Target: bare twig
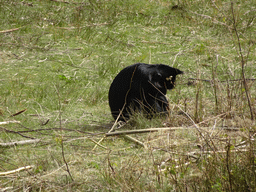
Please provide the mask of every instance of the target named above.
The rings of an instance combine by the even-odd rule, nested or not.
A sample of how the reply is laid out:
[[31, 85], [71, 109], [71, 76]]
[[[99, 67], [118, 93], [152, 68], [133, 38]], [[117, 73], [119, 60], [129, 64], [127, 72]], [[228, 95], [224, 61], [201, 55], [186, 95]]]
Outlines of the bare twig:
[[158, 128], [142, 129], [133, 130], [123, 131], [117, 131], [104, 134], [107, 136], [105, 137], [111, 136], [122, 135], [133, 134], [144, 133], [153, 132], [171, 130], [187, 129], [189, 128], [180, 127], [177, 127], [173, 128]]
[[[73, 177], [72, 176], [67, 162], [65, 158], [64, 148], [63, 137], [61, 134], [61, 147], [62, 157], [64, 162], [66, 166], [66, 170], [68, 173], [72, 181], [74, 181]], [[59, 115], [60, 127], [62, 130], [62, 126], [61, 113], [61, 101], [59, 91], [55, 85], [56, 92], [58, 96], [59, 108]]]
[[233, 20], [233, 26], [237, 39], [238, 46], [241, 60], [242, 73], [241, 76], [242, 74], [243, 83], [245, 90], [246, 95], [248, 104], [250, 110], [251, 116], [251, 120], [254, 120], [254, 112], [253, 107], [251, 103], [251, 99], [250, 92], [249, 92], [245, 76], [245, 62], [244, 57], [242, 51], [240, 40], [240, 38], [238, 34], [238, 31], [236, 25], [237, 24], [236, 21], [234, 12], [233, 3], [232, 1], [231, 3], [231, 9], [233, 18], [232, 22]]
[[172, 66], [174, 66], [175, 63], [178, 56], [179, 55], [183, 52], [182, 50], [180, 51], [175, 55]]
[[[227, 151], [225, 150], [220, 150], [218, 151], [208, 151], [194, 152], [190, 152], [185, 155], [189, 155], [188, 156], [194, 155], [209, 154], [223, 153], [227, 153]], [[230, 150], [230, 153], [234, 153], [237, 152], [235, 153], [240, 152], [247, 152], [251, 150], [248, 149], [238, 149], [234, 150]]]
[[[63, 167], [67, 166], [64, 164], [65, 165], [61, 165], [58, 169], [54, 170], [51, 172], [45, 175], [40, 176], [40, 178], [50, 177], [48, 176], [52, 175], [62, 169], [63, 169]], [[75, 163], [75, 161], [71, 161], [67, 163], [70, 163], [68, 164]]]
[[210, 140], [213, 146], [213, 147], [211, 146], [208, 140], [205, 135], [206, 134], [203, 134], [201, 130], [202, 130], [195, 122], [190, 116], [189, 114], [182, 110], [180, 106], [179, 105], [175, 105], [190, 119], [190, 120], [194, 125], [197, 130], [201, 136], [210, 148], [214, 151], [218, 150], [217, 149], [213, 141], [212, 140], [212, 139], [209, 135], [209, 140]]
[[174, 45], [172, 44], [163, 42], [149, 41], [142, 40], [141, 43], [155, 44], [159, 44], [170, 45]]
[[6, 132], [18, 134], [23, 137], [33, 139], [34, 139], [36, 138], [24, 135], [18, 131], [14, 131], [6, 129], [7, 128], [0, 127], [0, 129], [4, 130]]
[[[23, 131], [19, 131], [17, 132], [22, 133], [35, 132], [46, 131], [50, 130], [49, 131], [53, 130], [58, 131], [67, 131], [80, 133], [84, 134], [88, 134], [92, 136], [95, 135], [105, 134], [102, 132], [103, 133], [98, 132], [100, 133], [92, 133], [79, 130], [69, 129], [65, 128], [61, 127], [63, 128], [50, 128], [32, 129]], [[16, 133], [16, 132], [0, 127], [2, 129], [3, 129], [8, 132], [12, 132]], [[25, 127], [22, 125], [21, 125], [21, 126]]]
[[96, 142], [96, 141], [90, 138], [87, 138], [97, 145], [105, 149], [106, 149], [108, 148], [100, 144], [100, 142]]
[[70, 4], [70, 2], [61, 0], [50, 0], [54, 2], [63, 3]]
[[8, 33], [19, 30], [21, 28], [23, 27], [21, 27], [19, 28], [15, 28], [7, 30], [0, 31], [0, 33]]
[[233, 177], [231, 172], [231, 168], [229, 167], [231, 167], [231, 163], [230, 158], [231, 158], [230, 153], [231, 149], [230, 138], [228, 139], [228, 143], [226, 147], [227, 148], [226, 153], [226, 167], [228, 172], [229, 180], [229, 187], [230, 191], [233, 191], [233, 187], [231, 186], [233, 186], [232, 177]]
[[[118, 117], [116, 118], [115, 122], [112, 127], [108, 132], [109, 133], [113, 131], [117, 125], [119, 119], [122, 114], [123, 110], [125, 109], [127, 97], [129, 92], [130, 92], [133, 78], [135, 73], [137, 69], [137, 68], [136, 66], [134, 70], [131, 78], [129, 90], [127, 92], [125, 98], [125, 102], [123, 106], [123, 107], [119, 113]], [[100, 141], [96, 144], [92, 150], [95, 150], [97, 146], [106, 136], [104, 136], [104, 137], [100, 139]]]
[[218, 106], [219, 106], [218, 102], [219, 104], [218, 99], [218, 94], [217, 89], [218, 91], [218, 86], [216, 77], [216, 73], [218, 65], [218, 55], [216, 55], [216, 63], [217, 61], [215, 68], [213, 63], [212, 65], [212, 75], [213, 87], [214, 91], [215, 105], [215, 113], [218, 114], [219, 109]]
[[[108, 25], [111, 23], [107, 23], [105, 22], [103, 23], [98, 23], [88, 24], [84, 26], [78, 27], [73, 27], [75, 26], [69, 27], [55, 27], [59, 29], [70, 30], [81, 28], [90, 27], [94, 27], [99, 26]], [[78, 48], [79, 51], [81, 48]]]
[[[197, 81], [202, 81], [211, 83], [214, 81], [210, 80], [197, 78], [188, 78], [188, 80]], [[216, 81], [221, 83], [230, 82], [243, 81], [243, 79], [234, 79], [232, 80], [216, 80]], [[247, 81], [256, 81], [256, 79], [252, 78], [247, 79], [249, 78], [245, 79]]]
[[20, 145], [23, 145], [36, 143], [40, 141], [40, 139], [36, 139], [32, 140], [29, 140], [17, 141], [6, 143], [0, 143], [0, 147], [8, 147]]
[[20, 168], [13, 170], [5, 172], [0, 172], [0, 176], [1, 176], [7, 175], [19, 172], [23, 170], [27, 170], [32, 168], [35, 166], [33, 165], [29, 166], [21, 167]]
[[23, 109], [25, 110], [22, 110], [14, 114], [10, 115], [10, 117], [13, 117], [18, 115], [26, 111], [28, 109]]
[[15, 121], [10, 121], [0, 122], [0, 125], [8, 124], [13, 123], [20, 123], [20, 121], [17, 121], [13, 120]]
[[[133, 130], [121, 131], [109, 132], [105, 134], [106, 137], [113, 136], [124, 135], [133, 134], [148, 133], [160, 131], [169, 131], [182, 130], [186, 130], [195, 129], [194, 125], [193, 127], [166, 127], [158, 128], [140, 129]], [[215, 129], [221, 129], [231, 131], [239, 131], [240, 129], [241, 128], [227, 127], [215, 127]], [[206, 132], [207, 132], [208, 129], [212, 127], [198, 127], [198, 129], [202, 130]], [[196, 126], [199, 124], [195, 124]], [[221, 115], [223, 115], [222, 113]]]
[[125, 134], [124, 138], [133, 142], [134, 142], [139, 145], [145, 148], [146, 150], [147, 148], [147, 146], [142, 142], [130, 136], [126, 135]]
[[226, 27], [230, 30], [232, 28], [225, 23], [219, 21], [212, 17], [207, 15], [201, 14], [195, 12], [189, 11], [191, 13], [201, 17], [205, 17], [204, 18], [212, 20], [213, 23], [215, 24], [222, 25]]

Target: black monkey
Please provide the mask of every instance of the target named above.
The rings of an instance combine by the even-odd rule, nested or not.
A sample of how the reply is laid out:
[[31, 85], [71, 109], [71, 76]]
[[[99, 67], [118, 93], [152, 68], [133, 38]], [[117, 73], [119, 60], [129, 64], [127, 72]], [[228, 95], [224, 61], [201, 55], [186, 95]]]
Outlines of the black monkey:
[[148, 117], [152, 118], [152, 114], [156, 113], [167, 112], [169, 105], [167, 100], [165, 96], [167, 92], [167, 89], [173, 89], [175, 85], [176, 75], [184, 73], [178, 69], [162, 64], [154, 64], [154, 65], [142, 63], [137, 63], [127, 67], [120, 71], [120, 73], [116, 76], [111, 85], [109, 91], [109, 104], [111, 109], [112, 115], [116, 120], [119, 115], [119, 120], [125, 121], [129, 119], [130, 115], [135, 111], [141, 111], [146, 112]]

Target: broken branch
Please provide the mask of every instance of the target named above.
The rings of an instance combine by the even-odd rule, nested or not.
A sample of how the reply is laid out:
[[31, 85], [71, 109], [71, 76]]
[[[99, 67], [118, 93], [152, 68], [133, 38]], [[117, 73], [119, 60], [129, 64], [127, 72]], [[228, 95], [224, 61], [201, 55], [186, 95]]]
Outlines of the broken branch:
[[30, 169], [34, 167], [34, 165], [30, 166], [21, 167], [17, 169], [5, 172], [0, 172], [0, 176], [7, 175], [19, 172], [23, 170], [25, 170]]
[[6, 143], [0, 143], [0, 147], [9, 147], [13, 146], [22, 145], [36, 143], [40, 141], [40, 139], [36, 139], [32, 140], [29, 140], [17, 141]]

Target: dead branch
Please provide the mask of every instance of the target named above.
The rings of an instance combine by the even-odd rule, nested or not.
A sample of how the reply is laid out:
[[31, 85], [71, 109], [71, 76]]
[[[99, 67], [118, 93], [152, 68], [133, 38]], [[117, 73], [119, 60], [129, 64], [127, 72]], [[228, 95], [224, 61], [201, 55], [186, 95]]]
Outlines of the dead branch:
[[159, 44], [170, 45], [174, 45], [172, 44], [163, 42], [149, 41], [142, 40], [141, 43], [154, 44]]
[[[252, 104], [251, 103], [251, 95], [249, 91], [249, 90], [245, 76], [245, 66], [247, 61], [244, 58], [244, 56], [242, 52], [242, 48], [240, 40], [240, 37], [238, 33], [237, 27], [237, 23], [235, 17], [233, 6], [233, 2], [231, 2], [231, 8], [233, 19], [233, 26], [235, 34], [236, 34], [238, 46], [239, 51], [241, 60], [242, 75], [243, 83], [245, 90], [246, 95], [249, 109], [250, 109], [251, 116], [251, 120], [253, 121], [255, 120], [254, 115], [254, 108]], [[248, 51], [248, 56], [249, 54], [249, 49]]]
[[139, 145], [145, 148], [146, 150], [147, 148], [147, 146], [142, 142], [130, 136], [126, 135], [125, 134], [124, 138], [130, 141], [134, 142]]
[[13, 117], [18, 115], [26, 111], [28, 109], [23, 109], [25, 110], [22, 110], [14, 114], [10, 115], [10, 117]]
[[[35, 132], [46, 131], [50, 130], [48, 131], [54, 131], [52, 130], [59, 131], [66, 131], [75, 132], [83, 134], [88, 134], [94, 136], [92, 135], [96, 135], [105, 134], [103, 133], [92, 133], [79, 130], [70, 129], [64, 128], [44, 128], [39, 129], [34, 129], [22, 131], [19, 131], [19, 133], [24, 133]], [[5, 131], [10, 132], [14, 132], [6, 129], [5, 129]]]
[[[119, 113], [118, 117], [116, 118], [115, 122], [112, 127], [108, 132], [109, 133], [113, 132], [118, 125], [118, 122], [120, 121], [118, 121], [121, 116], [124, 109], [126, 105], [126, 102], [129, 91], [130, 93], [131, 87], [131, 83], [135, 72], [137, 68], [137, 66], [133, 72], [130, 83], [130, 87], [126, 94], [125, 98], [125, 102], [120, 112]], [[101, 140], [97, 143], [100, 143], [106, 136], [105, 134], [105, 136], [101, 138]], [[97, 146], [96, 144], [92, 150], [95, 150]], [[126, 125], [124, 124], [122, 125], [120, 126], [122, 126]]]
[[171, 130], [186, 129], [188, 128], [180, 127], [176, 127], [174, 128], [157, 128], [143, 129], [131, 130], [125, 131], [121, 131], [111, 132], [104, 134], [107, 136], [105, 137], [112, 136], [120, 135], [135, 134], [140, 133], [155, 132], [160, 131]]
[[19, 28], [15, 28], [7, 30], [0, 31], [0, 33], [8, 33], [19, 30], [21, 27]]
[[[64, 150], [63, 135], [61, 133], [61, 150], [62, 158], [66, 166], [66, 170], [70, 177], [73, 182], [74, 180], [71, 174], [68, 163], [67, 163], [65, 155]], [[54, 88], [55, 87], [58, 98], [59, 106], [58, 104], [59, 110], [59, 120], [61, 131], [62, 129], [62, 108], [61, 99], [58, 87], [57, 88], [54, 84]]]
[[54, 2], [63, 3], [70, 4], [70, 2], [61, 0], [50, 0]]
[[84, 26], [80, 27], [73, 27], [75, 26], [69, 27], [55, 27], [59, 29], [70, 30], [81, 28], [88, 27], [94, 27], [99, 26], [108, 25], [111, 23], [107, 23], [105, 22], [103, 23], [98, 23], [88, 24]]
[[[96, 149], [97, 146], [100, 146], [100, 143], [105, 139], [106, 135], [102, 137], [99, 141], [94, 144], [96, 144], [92, 150], [92, 151]], [[112, 127], [108, 132], [109, 133], [110, 133], [114, 130], [117, 125], [117, 119], [116, 121]], [[120, 114], [119, 113], [119, 115], [120, 115]]]
[[36, 139], [35, 138], [24, 135], [17, 131], [8, 130], [8, 129], [1, 127], [0, 128], [0, 129], [4, 130], [6, 132], [18, 134], [23, 137], [32, 139]]
[[23, 170], [25, 170], [30, 169], [34, 167], [34, 165], [29, 166], [21, 167], [20, 168], [13, 170], [5, 172], [0, 172], [0, 176], [7, 175], [19, 172]]
[[[189, 156], [194, 155], [209, 154], [221, 153], [225, 153], [228, 151], [224, 150], [220, 151], [221, 150], [217, 151], [211, 151], [197, 152], [191, 152], [187, 154]], [[248, 149], [238, 149], [234, 150], [230, 150], [230, 152], [247, 152], [251, 150]]]
[[195, 12], [189, 11], [191, 13], [204, 18], [212, 20], [213, 23], [219, 25], [221, 25], [227, 27], [230, 31], [232, 28], [232, 27], [227, 25], [226, 23], [221, 22], [216, 19], [212, 17], [207, 15], [201, 14]]
[[[123, 135], [132, 134], [146, 133], [150, 132], [165, 131], [171, 131], [189, 129], [195, 129], [195, 127], [193, 126], [191, 127], [170, 127], [158, 128], [140, 129], [132, 130], [122, 131], [118, 131], [105, 133], [105, 135], [106, 137], [111, 136]], [[221, 129], [231, 131], [236, 131], [240, 130], [240, 128], [230, 127], [215, 127], [215, 129]], [[203, 130], [207, 132], [207, 129], [211, 129], [213, 127], [198, 127], [198, 129]]]
[[[213, 80], [202, 79], [196, 78], [188, 78], [188, 80], [195, 81], [202, 81], [206, 82], [213, 83]], [[223, 81], [219, 80], [216, 80], [216, 81], [221, 83], [230, 82], [243, 81], [243, 79], [235, 79], [231, 80], [221, 80]], [[246, 81], [256, 81], [256, 79], [250, 78], [248, 79], [247, 77]]]
[[36, 139], [32, 140], [29, 140], [17, 141], [6, 143], [0, 143], [0, 147], [10, 147], [19, 145], [23, 145], [36, 143], [40, 141], [40, 139]]
[[10, 121], [0, 122], [0, 125], [8, 124], [13, 123], [20, 123], [20, 121], [17, 121], [13, 120], [15, 121]]
[[[56, 173], [60, 170], [63, 170], [64, 169], [66, 165], [64, 163], [63, 165], [59, 165], [59, 167], [51, 172], [45, 175], [40, 176], [40, 178], [45, 178], [51, 176], [49, 175], [58, 174], [60, 173]], [[72, 161], [68, 162], [68, 164], [72, 164], [73, 162], [73, 164], [77, 162], [75, 161]]]
[[97, 142], [94, 140], [90, 138], [88, 138], [88, 139], [97, 145], [105, 149], [106, 149], [108, 148], [102, 145], [98, 142]]

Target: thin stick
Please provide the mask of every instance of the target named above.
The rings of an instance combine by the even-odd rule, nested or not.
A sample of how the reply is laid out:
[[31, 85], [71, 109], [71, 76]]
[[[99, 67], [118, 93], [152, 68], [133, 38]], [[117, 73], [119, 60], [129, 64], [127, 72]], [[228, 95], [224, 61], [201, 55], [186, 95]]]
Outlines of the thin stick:
[[14, 28], [12, 29], [0, 31], [0, 33], [8, 33], [19, 30], [21, 28]]
[[[109, 133], [113, 131], [116, 126], [121, 115], [126, 105], [127, 98], [129, 91], [130, 93], [132, 82], [132, 80], [134, 76], [135, 72], [137, 68], [136, 66], [134, 70], [131, 78], [129, 90], [127, 92], [125, 98], [125, 102], [123, 106], [123, 107], [119, 113], [118, 117], [116, 119], [114, 124], [110, 130], [107, 132]], [[95, 150], [96, 148], [103, 140], [106, 136], [102, 137], [104, 138], [101, 138], [99, 142], [97, 142], [97, 143], [92, 150]]]
[[210, 16], [202, 14], [199, 14], [195, 12], [189, 11], [190, 13], [206, 18], [212, 20], [213, 23], [216, 24], [226, 26], [230, 31], [231, 27], [229, 26], [225, 23], [221, 22]]
[[[68, 173], [72, 181], [74, 181], [73, 177], [72, 176], [70, 171], [69, 166], [66, 160], [64, 150], [63, 135], [61, 135], [61, 147], [62, 157], [64, 162], [66, 166], [66, 170]], [[62, 122], [61, 116], [62, 118], [61, 113], [61, 106], [62, 108], [60, 97], [59, 91], [57, 87], [55, 86], [54, 86], [56, 90], [57, 96], [58, 94], [59, 109], [59, 116], [60, 128], [62, 131], [62, 124], [61, 120]]]
[[180, 51], [175, 55], [172, 66], [174, 66], [175, 63], [178, 55], [180, 55], [183, 51], [182, 50]]
[[103, 148], [106, 149], [108, 148], [102, 145], [98, 142], [97, 142], [94, 140], [90, 138], [87, 138], [90, 140], [97, 145], [98, 145]]
[[13, 123], [20, 123], [20, 121], [17, 121], [13, 120], [15, 121], [10, 121], [0, 122], [0, 125], [8, 124]]
[[[191, 152], [186, 155], [194, 155], [209, 154], [222, 153], [226, 153], [228, 152], [223, 150], [221, 151], [209, 151], [195, 152]], [[230, 153], [237, 152], [247, 152], [250, 150], [248, 149], [237, 149], [235, 150], [230, 150]]]
[[[232, 80], [216, 80], [216, 82], [225, 83], [225, 82], [229, 83], [230, 82], [243, 81], [243, 79], [234, 79]], [[214, 81], [205, 79], [193, 78], [188, 78], [188, 80], [197, 81], [202, 81], [211, 83]], [[248, 79], [247, 77], [246, 81], [256, 81], [256, 79], [252, 78], [250, 78]]]
[[32, 140], [29, 140], [17, 141], [6, 143], [0, 143], [0, 147], [8, 147], [20, 145], [23, 145], [36, 143], [40, 141], [40, 139], [36, 139]]
[[242, 51], [240, 40], [236, 26], [236, 21], [234, 13], [233, 4], [233, 2], [231, 2], [231, 7], [233, 18], [233, 25], [234, 29], [237, 39], [239, 51], [241, 59], [242, 75], [243, 80], [243, 84], [244, 86], [247, 99], [248, 104], [250, 111], [251, 115], [251, 119], [253, 122], [254, 118], [254, 110], [252, 104], [251, 106], [251, 102], [250, 98], [251, 98], [248, 88], [245, 76], [245, 70], [244, 72], [245, 64], [244, 57]]
[[0, 176], [7, 175], [19, 172], [23, 170], [25, 170], [30, 169], [34, 167], [34, 165], [29, 166], [21, 167], [20, 168], [13, 170], [5, 172], [0, 172]]
[[[186, 130], [195, 129], [196, 127], [194, 126], [192, 127], [168, 127], [158, 128], [140, 129], [132, 130], [122, 131], [118, 131], [105, 133], [106, 138], [107, 137], [111, 136], [126, 135], [131, 134], [148, 133], [160, 131], [169, 131], [182, 130]], [[226, 127], [215, 127], [215, 129], [221, 129], [231, 131], [238, 131], [242, 128]], [[199, 129], [204, 131], [207, 132], [207, 129], [211, 129], [212, 127], [197, 127], [197, 129], [200, 128]]]
[[0, 127], [0, 129], [1, 129], [7, 132], [12, 133], [18, 134], [23, 137], [32, 139], [36, 139], [35, 138], [24, 135], [17, 131], [15, 131], [9, 130], [3, 127]]
[[176, 128], [158, 128], [142, 129], [133, 130], [123, 131], [117, 131], [109, 133], [104, 134], [107, 136], [105, 137], [112, 136], [120, 135], [135, 134], [141, 133], [154, 132], [161, 131], [172, 130], [187, 129], [189, 128], [178, 127], [174, 127]]
[[123, 137], [128, 140], [132, 141], [141, 146], [145, 148], [146, 150], [147, 148], [147, 146], [142, 142], [130, 136], [126, 135]]
[[190, 119], [190, 120], [194, 125], [201, 136], [212, 150], [215, 151], [216, 151], [216, 148], [210, 136], [210, 140], [213, 145], [214, 149], [212, 147], [209, 143], [207, 139], [203, 133], [202, 132], [200, 128], [190, 116], [189, 114], [183, 111], [179, 105], [175, 105]]
[[28, 109], [23, 109], [25, 110], [22, 110], [14, 114], [10, 115], [10, 117], [13, 117], [18, 115], [26, 111]]

